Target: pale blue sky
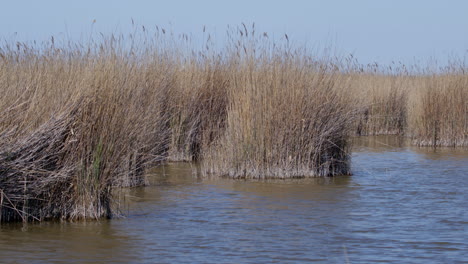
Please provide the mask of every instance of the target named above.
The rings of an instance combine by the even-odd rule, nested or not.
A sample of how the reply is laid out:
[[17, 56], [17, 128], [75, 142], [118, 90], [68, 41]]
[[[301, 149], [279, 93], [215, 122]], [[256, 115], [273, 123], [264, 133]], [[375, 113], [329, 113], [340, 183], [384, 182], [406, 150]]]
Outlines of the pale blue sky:
[[93, 27], [94, 32], [129, 32], [132, 18], [139, 24], [149, 27], [156, 25], [167, 27], [171, 26], [175, 33], [184, 33], [201, 34], [203, 25], [216, 34], [219, 39], [223, 39], [227, 25], [238, 26], [242, 22], [249, 24], [255, 22], [258, 29], [281, 37], [285, 32], [297, 43], [304, 43], [313, 47], [333, 45], [341, 53], [352, 53], [363, 63], [375, 62], [388, 63], [393, 60], [398, 61], [411, 62], [415, 59], [425, 61], [432, 57], [442, 61], [451, 56], [464, 57], [468, 52], [468, 1], [396, 0], [353, 0], [301, 1], [297, 0], [279, 1], [255, 1], [251, 0], [221, 1], [200, 0], [196, 1], [159, 1], [141, 0], [125, 1], [121, 0], [107, 1], [92, 0], [70, 1], [61, 0], [23, 1], [11, 1], [1, 0], [2, 10], [0, 18], [0, 36], [5, 39], [32, 40], [42, 40], [52, 36], [67, 35], [76, 39], [82, 34], [87, 35], [91, 30], [93, 19], [97, 21]]

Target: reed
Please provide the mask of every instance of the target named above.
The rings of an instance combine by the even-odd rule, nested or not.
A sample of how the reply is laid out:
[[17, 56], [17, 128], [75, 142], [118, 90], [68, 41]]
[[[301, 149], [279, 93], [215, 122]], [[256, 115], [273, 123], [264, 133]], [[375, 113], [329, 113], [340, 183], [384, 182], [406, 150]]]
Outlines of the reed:
[[415, 90], [410, 105], [410, 127], [413, 144], [420, 146], [427, 146], [438, 147], [442, 146], [459, 147], [468, 147], [468, 75], [462, 71], [457, 70], [444, 74], [428, 76], [421, 79], [419, 85]]
[[467, 147], [467, 122], [468, 114], [467, 105], [468, 89], [466, 69], [463, 63], [452, 62], [448, 67], [435, 69], [424, 68], [420, 70], [415, 66], [412, 71], [397, 69], [391, 70], [385, 69], [381, 70], [375, 68], [365, 71], [351, 74], [353, 95], [365, 108], [356, 125], [356, 135], [373, 135], [392, 134], [410, 137], [413, 144], [418, 146], [447, 147]]
[[175, 75], [174, 83], [170, 90], [168, 107], [170, 114], [170, 119], [171, 139], [168, 159], [171, 161], [197, 161], [201, 159], [202, 149], [206, 148], [214, 141], [220, 137], [224, 130], [226, 116], [227, 98], [227, 87], [230, 81], [228, 66], [223, 63], [219, 58], [214, 57], [204, 60], [202, 64], [192, 60], [178, 69]]
[[276, 42], [269, 39], [268, 34], [257, 35], [254, 28], [244, 26], [228, 31], [228, 42], [225, 48], [217, 49], [207, 40], [202, 49], [194, 49], [187, 35], [177, 37], [159, 28], [153, 34], [144, 29], [138, 34], [129, 36], [113, 35], [85, 42], [50, 41], [41, 44], [7, 43], [0, 45], [0, 177], [0, 221], [60, 219], [94, 219], [118, 215], [119, 196], [112, 195], [121, 188], [147, 184], [145, 169], [165, 161], [201, 161], [204, 176], [259, 179], [332, 176], [350, 174], [350, 135], [400, 134], [412, 137], [414, 144], [422, 146], [468, 146], [468, 78], [463, 64], [455, 65], [447, 71], [428, 73], [411, 72], [404, 67], [394, 71], [343, 63], [339, 59], [311, 54], [304, 48], [294, 47], [286, 34], [283, 41]]
[[[358, 114], [358, 109], [348, 95], [348, 77], [339, 73], [331, 64], [317, 61], [300, 50], [285, 52], [281, 49], [263, 49], [248, 47], [244, 49], [246, 56], [236, 58], [237, 67], [231, 69], [225, 134], [204, 152], [202, 169], [205, 176], [214, 175], [235, 178], [253, 178], [257, 179], [311, 177], [342, 175], [350, 175], [349, 156], [349, 139], [350, 129]], [[256, 54], [248, 53], [255, 50]]]
[[2, 62], [2, 95], [0, 145], [1, 149], [0, 158], [1, 221], [58, 219], [94, 219], [111, 216], [118, 213], [112, 194], [112, 188], [145, 184], [144, 171], [147, 166], [165, 160], [169, 143], [169, 133], [167, 111], [163, 108], [172, 74], [167, 63], [157, 63], [132, 60], [108, 47], [112, 53], [101, 52], [83, 55], [80, 50], [52, 51], [44, 55], [43, 50], [30, 48], [8, 51]]
[[408, 95], [411, 79], [411, 77], [406, 75], [384, 75], [380, 73], [371, 74], [367, 72], [360, 74], [352, 74], [351, 80], [351, 88], [355, 97], [365, 108], [357, 124], [356, 131], [356, 135], [404, 135], [407, 125], [407, 113]]

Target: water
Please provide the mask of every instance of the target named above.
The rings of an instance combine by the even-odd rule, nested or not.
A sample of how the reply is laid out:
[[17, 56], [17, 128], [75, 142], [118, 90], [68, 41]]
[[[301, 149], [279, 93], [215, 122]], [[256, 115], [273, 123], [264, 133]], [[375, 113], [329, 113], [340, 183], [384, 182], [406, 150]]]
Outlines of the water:
[[412, 148], [397, 138], [386, 137], [360, 138], [353, 153], [353, 176], [320, 179], [269, 181], [200, 180], [193, 177], [195, 169], [189, 164], [178, 164], [156, 169], [152, 178], [153, 186], [133, 189], [128, 194], [130, 202], [125, 218], [95, 222], [22, 224], [0, 225], [0, 262], [49, 263], [100, 263], [104, 262], [137, 263], [300, 263], [315, 261], [325, 263], [468, 263], [468, 207], [466, 203], [468, 190], [468, 151], [448, 149], [440, 150]]

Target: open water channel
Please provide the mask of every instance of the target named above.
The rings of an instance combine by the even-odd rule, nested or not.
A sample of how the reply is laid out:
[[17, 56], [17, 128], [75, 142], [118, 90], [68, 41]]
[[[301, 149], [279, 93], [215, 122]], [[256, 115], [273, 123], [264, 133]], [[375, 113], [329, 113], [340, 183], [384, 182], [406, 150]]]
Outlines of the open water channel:
[[438, 149], [410, 147], [405, 140], [393, 137], [367, 137], [356, 139], [352, 157], [353, 176], [295, 180], [245, 181], [222, 179], [199, 179], [195, 177], [196, 167], [186, 162], [156, 168], [150, 176], [152, 185], [147, 187], [131, 189], [128, 194], [129, 205], [124, 218], [91, 222], [48, 222], [36, 224], [9, 224], [0, 226], [0, 263], [7, 263], [272, 263], [321, 263], [468, 263], [468, 149]]

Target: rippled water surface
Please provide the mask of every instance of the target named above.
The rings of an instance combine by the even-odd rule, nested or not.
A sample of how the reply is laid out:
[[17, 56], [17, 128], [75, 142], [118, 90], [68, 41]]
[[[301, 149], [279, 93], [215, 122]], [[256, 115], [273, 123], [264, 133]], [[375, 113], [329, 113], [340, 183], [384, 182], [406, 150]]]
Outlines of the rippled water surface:
[[414, 148], [395, 138], [376, 137], [357, 140], [352, 159], [354, 176], [299, 180], [266, 181], [200, 180], [192, 175], [197, 170], [189, 164], [175, 164], [155, 169], [151, 178], [153, 186], [129, 190], [130, 203], [125, 211], [127, 217], [108, 221], [68, 223], [14, 224], [0, 226], [0, 262], [49, 263], [96, 263], [107, 262], [138, 263], [289, 263], [313, 262], [336, 263], [468, 263], [468, 150]]

